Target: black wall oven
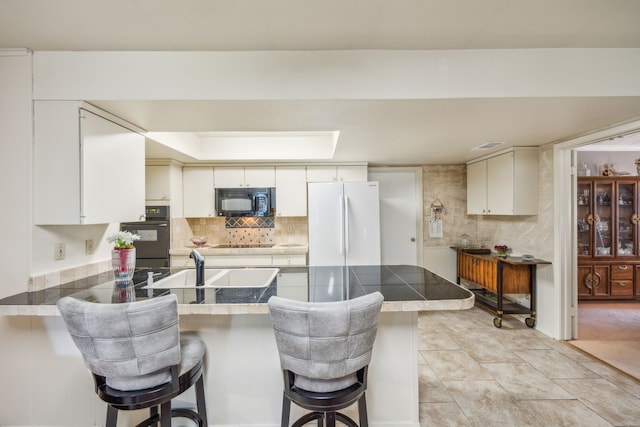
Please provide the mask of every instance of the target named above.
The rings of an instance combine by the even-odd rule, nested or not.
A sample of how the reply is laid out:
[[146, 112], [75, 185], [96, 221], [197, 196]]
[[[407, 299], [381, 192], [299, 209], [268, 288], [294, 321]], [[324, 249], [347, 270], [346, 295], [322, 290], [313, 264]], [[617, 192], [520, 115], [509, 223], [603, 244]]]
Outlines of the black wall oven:
[[153, 268], [164, 267], [170, 267], [169, 251], [170, 247], [170, 211], [169, 206], [146, 206], [146, 219], [142, 222], [121, 223], [121, 230], [140, 235], [140, 240], [133, 241], [136, 248], [136, 267], [143, 267]]

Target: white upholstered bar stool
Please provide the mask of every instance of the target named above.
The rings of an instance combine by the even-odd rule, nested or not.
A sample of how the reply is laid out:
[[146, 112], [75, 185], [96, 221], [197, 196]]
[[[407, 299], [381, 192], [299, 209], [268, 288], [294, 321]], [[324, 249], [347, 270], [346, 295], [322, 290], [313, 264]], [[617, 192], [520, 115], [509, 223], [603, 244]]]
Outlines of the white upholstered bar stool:
[[335, 302], [317, 303], [301, 302], [273, 296], [268, 302], [284, 377], [284, 386], [281, 427], [289, 427], [289, 422], [291, 402], [310, 411], [294, 422], [293, 427], [299, 427], [315, 419], [319, 427], [325, 422], [327, 427], [335, 426], [336, 419], [351, 427], [357, 427], [355, 421], [339, 411], [357, 402], [360, 427], [368, 427], [365, 392], [367, 387], [367, 372], [377, 331], [378, 318], [383, 301], [382, 293], [376, 292], [355, 299]]
[[[116, 427], [118, 411], [150, 408], [149, 418], [138, 424], [139, 427], [159, 424], [163, 427], [171, 427], [171, 416], [190, 418], [200, 427], [207, 426], [203, 371], [203, 359], [206, 346], [200, 338], [192, 334], [180, 333], [178, 321], [177, 300], [175, 295], [167, 295], [143, 301], [118, 304], [98, 304], [67, 297], [60, 299], [57, 304], [71, 337], [83, 356], [85, 364], [94, 376], [96, 394], [108, 404], [106, 427]], [[171, 400], [188, 389], [195, 384], [197, 411], [171, 408]]]

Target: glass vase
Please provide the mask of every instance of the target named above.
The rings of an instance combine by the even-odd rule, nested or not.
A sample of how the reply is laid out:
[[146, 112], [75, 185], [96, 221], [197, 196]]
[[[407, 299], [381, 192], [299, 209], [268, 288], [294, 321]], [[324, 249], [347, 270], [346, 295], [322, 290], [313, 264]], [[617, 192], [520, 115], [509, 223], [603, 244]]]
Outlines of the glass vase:
[[114, 285], [113, 289], [112, 298], [112, 303], [125, 303], [132, 302], [136, 300], [135, 289], [133, 281], [117, 281]]
[[135, 269], [136, 259], [136, 250], [134, 246], [133, 248], [115, 249], [117, 248], [112, 249], [112, 263], [114, 274], [115, 282], [125, 282], [131, 280]]

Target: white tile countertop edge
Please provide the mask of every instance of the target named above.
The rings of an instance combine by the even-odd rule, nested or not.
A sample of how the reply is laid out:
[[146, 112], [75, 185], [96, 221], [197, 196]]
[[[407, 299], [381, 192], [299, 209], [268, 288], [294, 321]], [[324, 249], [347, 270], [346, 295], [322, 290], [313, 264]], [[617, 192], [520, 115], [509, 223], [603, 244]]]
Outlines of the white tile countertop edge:
[[[240, 303], [238, 304], [179, 304], [179, 314], [184, 315], [225, 315], [248, 314], [264, 314], [268, 313], [268, 308], [266, 303]], [[475, 298], [472, 294], [469, 298], [457, 300], [415, 301], [391, 301], [383, 303], [382, 312], [404, 312], [427, 311], [454, 310], [463, 310], [472, 308], [474, 305]], [[18, 305], [6, 305], [0, 307], [0, 315], [7, 316], [58, 316], [59, 314], [56, 305], [36, 305], [32, 306]]]

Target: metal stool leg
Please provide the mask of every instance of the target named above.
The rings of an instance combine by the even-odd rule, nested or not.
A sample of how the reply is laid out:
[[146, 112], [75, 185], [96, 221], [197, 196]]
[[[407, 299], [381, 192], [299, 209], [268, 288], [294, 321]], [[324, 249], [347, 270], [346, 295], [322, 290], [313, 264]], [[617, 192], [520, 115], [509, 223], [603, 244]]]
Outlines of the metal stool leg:
[[118, 410], [108, 404], [107, 411], [106, 427], [116, 427], [117, 423]]
[[335, 427], [336, 425], [336, 413], [332, 411], [330, 412], [325, 413], [326, 425], [326, 427]]
[[290, 413], [291, 401], [283, 394], [282, 412], [281, 419], [281, 427], [289, 427]]
[[171, 427], [171, 401], [169, 400], [161, 405], [160, 414], [160, 426], [163, 427]]
[[196, 383], [195, 387], [196, 395], [196, 399], [198, 414], [202, 421], [202, 426], [207, 427], [208, 423], [207, 415], [205, 394], [204, 387], [204, 373]]
[[365, 394], [363, 394], [358, 401], [358, 409], [359, 415], [360, 427], [368, 427], [368, 419]]

